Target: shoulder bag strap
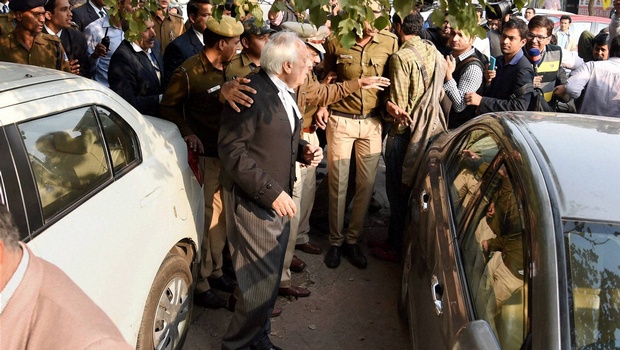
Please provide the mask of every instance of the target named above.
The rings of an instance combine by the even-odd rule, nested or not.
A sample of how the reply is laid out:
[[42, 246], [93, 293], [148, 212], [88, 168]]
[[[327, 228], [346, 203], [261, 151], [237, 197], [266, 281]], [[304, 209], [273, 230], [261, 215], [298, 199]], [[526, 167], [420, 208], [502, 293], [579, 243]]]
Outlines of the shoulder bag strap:
[[407, 49], [410, 49], [416, 55], [418, 60], [417, 63], [422, 75], [425, 88], [425, 92], [428, 88], [430, 84], [429, 78], [424, 61], [419, 52], [416, 48], [411, 46], [407, 46]]

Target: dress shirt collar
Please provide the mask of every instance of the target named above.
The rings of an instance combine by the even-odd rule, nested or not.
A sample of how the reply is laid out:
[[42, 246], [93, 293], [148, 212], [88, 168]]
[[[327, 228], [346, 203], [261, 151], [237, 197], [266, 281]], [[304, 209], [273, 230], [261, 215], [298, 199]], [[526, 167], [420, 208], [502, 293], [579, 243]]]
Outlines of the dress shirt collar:
[[21, 283], [25, 275], [30, 259], [28, 249], [20, 242], [19, 244], [22, 251], [22, 257], [18, 266], [16, 270], [13, 274], [4, 288], [0, 292], [0, 313], [1, 315], [13, 295]]
[[499, 65], [503, 66], [504, 65], [516, 65], [519, 61], [524, 55], [524, 54], [523, 50], [519, 50], [511, 60], [510, 62], [506, 64], [504, 63], [504, 59], [500, 60], [498, 60]]
[[100, 11], [104, 11], [107, 16], [107, 9], [106, 11], [105, 6], [100, 9], [90, 0], [88, 0], [88, 4], [94, 9], [96, 14], [101, 17], [100, 15]]
[[54, 35], [60, 38], [62, 34], [62, 29], [57, 32], [59, 33], [54, 33], [52, 29], [50, 28], [45, 24], [44, 23], [44, 28], [47, 33], [51, 35]]
[[[298, 108], [297, 103], [293, 98], [294, 90], [288, 87], [288, 85], [274, 74], [268, 73], [269, 77], [276, 86], [279, 91], [279, 96], [284, 106], [290, 121], [291, 125], [291, 131], [294, 132], [295, 128], [295, 118], [299, 119], [303, 116], [300, 112]], [[290, 106], [292, 106], [292, 111], [290, 107]]]
[[471, 49], [465, 52], [457, 57], [458, 62], [461, 62], [465, 60], [469, 57], [474, 54], [475, 50], [475, 49], [473, 46]]
[[204, 42], [203, 33], [202, 33], [198, 31], [192, 27], [192, 29], [196, 35], [198, 39], [204, 47]]
[[131, 45], [134, 51], [138, 53], [140, 52], [144, 52], [148, 55], [150, 55], [150, 53], [151, 49], [143, 50], [139, 45], [134, 42], [131, 42]]

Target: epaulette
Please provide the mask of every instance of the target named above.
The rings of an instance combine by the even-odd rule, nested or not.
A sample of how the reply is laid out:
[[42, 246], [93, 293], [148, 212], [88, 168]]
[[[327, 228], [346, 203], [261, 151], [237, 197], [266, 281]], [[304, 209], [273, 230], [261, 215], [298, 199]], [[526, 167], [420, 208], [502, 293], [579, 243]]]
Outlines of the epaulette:
[[377, 34], [383, 35], [389, 37], [393, 39], [398, 40], [398, 37], [393, 33], [388, 30], [389, 29], [383, 28], [385, 29], [380, 30]]
[[58, 36], [45, 33], [41, 33], [41, 38], [45, 39], [49, 41], [56, 42], [60, 42], [60, 38]]

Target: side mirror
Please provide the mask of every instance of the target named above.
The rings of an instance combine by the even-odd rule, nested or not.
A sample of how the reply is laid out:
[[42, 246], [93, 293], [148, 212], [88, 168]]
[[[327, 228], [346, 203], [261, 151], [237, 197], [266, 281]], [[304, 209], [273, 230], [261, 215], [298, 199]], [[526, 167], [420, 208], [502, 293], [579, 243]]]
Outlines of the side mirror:
[[492, 330], [487, 322], [483, 320], [477, 320], [469, 323], [464, 326], [457, 332], [455, 341], [452, 347], [453, 350], [464, 350], [468, 349], [489, 350], [502, 350]]

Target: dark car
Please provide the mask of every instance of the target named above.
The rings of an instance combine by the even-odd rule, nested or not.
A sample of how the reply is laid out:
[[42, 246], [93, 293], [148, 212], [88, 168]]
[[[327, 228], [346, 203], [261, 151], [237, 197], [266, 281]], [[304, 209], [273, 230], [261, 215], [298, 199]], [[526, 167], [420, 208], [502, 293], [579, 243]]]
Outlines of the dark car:
[[620, 119], [604, 117], [531, 113], [484, 114], [455, 131], [440, 135], [427, 150], [411, 195], [409, 220], [405, 238], [400, 308], [409, 321], [413, 345], [415, 349], [530, 349], [620, 349], [620, 187], [615, 183], [620, 173]]

